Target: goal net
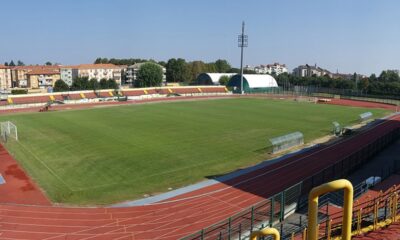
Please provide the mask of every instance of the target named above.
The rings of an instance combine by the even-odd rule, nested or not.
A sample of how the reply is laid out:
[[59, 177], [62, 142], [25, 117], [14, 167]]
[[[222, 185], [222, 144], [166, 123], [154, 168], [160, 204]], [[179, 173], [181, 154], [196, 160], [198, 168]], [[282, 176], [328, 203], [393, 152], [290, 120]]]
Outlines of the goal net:
[[7, 142], [8, 138], [13, 138], [18, 141], [18, 133], [17, 126], [11, 122], [9, 121], [5, 121], [7, 122], [0, 122], [0, 129], [1, 137], [3, 141]]

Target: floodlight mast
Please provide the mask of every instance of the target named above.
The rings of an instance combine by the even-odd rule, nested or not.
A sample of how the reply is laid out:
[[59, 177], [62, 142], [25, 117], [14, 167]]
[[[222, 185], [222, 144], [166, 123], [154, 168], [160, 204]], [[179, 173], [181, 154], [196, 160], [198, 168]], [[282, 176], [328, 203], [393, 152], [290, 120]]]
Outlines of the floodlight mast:
[[241, 35], [238, 36], [238, 45], [241, 49], [241, 78], [240, 83], [241, 81], [241, 86], [240, 88], [241, 94], [244, 94], [243, 85], [243, 53], [244, 47], [247, 47], [248, 45], [248, 36], [246, 35], [244, 35], [245, 22], [243, 20], [242, 25], [242, 31]]

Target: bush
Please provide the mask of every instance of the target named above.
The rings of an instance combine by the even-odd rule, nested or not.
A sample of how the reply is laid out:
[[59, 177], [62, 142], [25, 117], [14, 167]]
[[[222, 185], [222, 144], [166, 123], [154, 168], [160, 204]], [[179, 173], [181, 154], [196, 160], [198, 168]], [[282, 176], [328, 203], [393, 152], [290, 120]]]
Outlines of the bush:
[[222, 85], [226, 86], [228, 83], [230, 79], [229, 76], [225, 75], [223, 76], [221, 76], [219, 80], [219, 84]]
[[15, 95], [22, 94], [27, 94], [28, 92], [28, 90], [26, 89], [12, 89], [11, 92], [11, 94]]

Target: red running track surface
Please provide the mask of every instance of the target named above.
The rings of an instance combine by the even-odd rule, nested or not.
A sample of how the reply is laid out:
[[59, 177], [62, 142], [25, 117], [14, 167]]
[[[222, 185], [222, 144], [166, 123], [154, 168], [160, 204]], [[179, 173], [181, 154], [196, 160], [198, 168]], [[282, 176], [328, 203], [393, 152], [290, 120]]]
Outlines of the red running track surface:
[[220, 183], [194, 191], [151, 205], [122, 208], [73, 208], [46, 206], [31, 206], [0, 203], [0, 239], [178, 239], [225, 219], [282, 190], [297, 183], [316, 172], [337, 161], [392, 130], [400, 127], [400, 115], [389, 119], [369, 130], [347, 140], [333, 145], [320, 147], [252, 172], [235, 178], [224, 183]]

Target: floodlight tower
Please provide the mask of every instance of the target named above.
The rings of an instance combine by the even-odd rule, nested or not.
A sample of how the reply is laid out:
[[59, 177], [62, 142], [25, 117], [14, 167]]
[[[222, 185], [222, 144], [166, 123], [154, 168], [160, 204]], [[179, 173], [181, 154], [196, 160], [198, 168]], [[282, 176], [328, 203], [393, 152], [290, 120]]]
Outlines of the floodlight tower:
[[240, 90], [242, 95], [244, 93], [243, 88], [243, 52], [244, 48], [248, 46], [248, 36], [246, 35], [244, 35], [245, 22], [243, 20], [242, 25], [242, 32], [238, 37], [238, 47], [242, 48], [241, 49], [241, 81], [241, 85]]

